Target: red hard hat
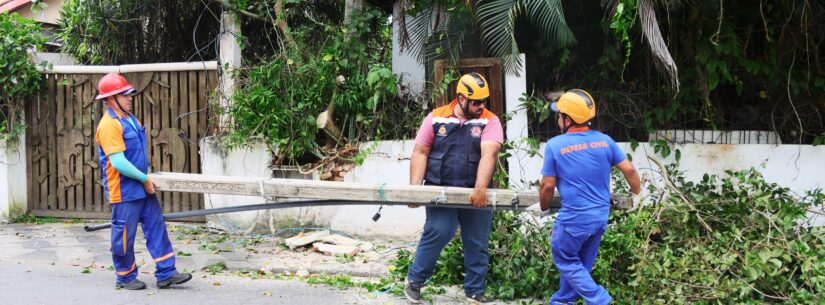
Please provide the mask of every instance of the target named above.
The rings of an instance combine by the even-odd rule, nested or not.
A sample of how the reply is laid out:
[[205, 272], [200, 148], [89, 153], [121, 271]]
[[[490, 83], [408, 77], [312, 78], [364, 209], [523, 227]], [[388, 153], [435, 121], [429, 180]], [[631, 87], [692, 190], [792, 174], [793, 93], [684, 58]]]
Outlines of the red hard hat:
[[123, 76], [118, 73], [109, 73], [102, 77], [99, 82], [98, 87], [99, 95], [94, 99], [103, 99], [110, 96], [121, 93], [126, 92], [129, 94], [133, 94], [136, 91], [133, 87]]

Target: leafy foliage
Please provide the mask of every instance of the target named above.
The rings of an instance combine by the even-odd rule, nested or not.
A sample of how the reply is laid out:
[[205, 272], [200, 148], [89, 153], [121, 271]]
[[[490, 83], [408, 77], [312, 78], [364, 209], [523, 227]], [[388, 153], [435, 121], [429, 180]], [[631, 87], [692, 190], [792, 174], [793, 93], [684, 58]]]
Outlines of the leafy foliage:
[[[660, 200], [629, 213], [614, 211], [592, 274], [597, 281], [609, 290], [616, 304], [751, 304], [756, 303], [817, 304], [825, 300], [825, 263], [821, 259], [825, 253], [825, 228], [809, 226], [806, 212], [825, 203], [825, 194], [817, 190], [797, 197], [787, 189], [765, 181], [761, 174], [754, 169], [736, 172], [729, 171], [723, 176], [706, 176], [699, 182], [688, 182], [671, 167], [671, 175], [675, 177], [676, 190], [654, 192]], [[549, 241], [552, 222], [539, 226], [510, 212], [498, 212], [495, 217], [490, 243], [490, 268], [487, 279], [488, 293], [503, 299], [531, 297], [547, 299], [557, 287], [558, 275], [553, 265]], [[454, 240], [443, 250], [430, 285], [462, 283], [463, 260], [460, 240]], [[406, 274], [411, 256], [409, 252], [398, 254], [396, 275]], [[699, 216], [710, 226], [708, 231], [699, 220]], [[679, 191], [685, 196], [671, 195]]]
[[625, 0], [623, 1], [619, 1], [617, 5], [609, 27], [620, 37], [621, 41], [625, 48], [625, 57], [624, 68], [629, 63], [632, 47], [631, 39], [629, 34], [636, 20], [636, 0]]
[[477, 14], [481, 31], [482, 40], [492, 56], [501, 58], [506, 69], [514, 71], [522, 65], [519, 58], [519, 50], [515, 36], [516, 31], [516, 18], [525, 14], [527, 18], [549, 41], [557, 42], [559, 48], [568, 46], [574, 42], [573, 34], [567, 26], [564, 16], [560, 0], [535, 1], [519, 0], [491, 0], [477, 2]]
[[[354, 142], [370, 140], [380, 137], [407, 138], [423, 116], [420, 106], [415, 102], [398, 98], [396, 77], [386, 65], [382, 64], [388, 57], [389, 50], [385, 48], [375, 50], [374, 46], [388, 45], [390, 28], [380, 12], [372, 10], [366, 12], [349, 27], [327, 27], [325, 35], [330, 41], [296, 40], [303, 45], [301, 54], [284, 53], [254, 67], [242, 70], [241, 77], [244, 81], [233, 97], [233, 105], [229, 111], [235, 121], [235, 128], [227, 141], [234, 145], [243, 145], [251, 139], [263, 140], [289, 159], [296, 159], [308, 152], [320, 157], [325, 153], [319, 147], [318, 140], [322, 139], [315, 121], [317, 115], [326, 109], [330, 104], [334, 106], [334, 120], [348, 140]], [[380, 32], [380, 37], [366, 34]]]
[[[568, 25], [578, 38], [577, 44], [561, 50], [555, 49], [536, 35], [520, 40], [520, 47], [527, 55], [528, 90], [535, 90], [541, 98], [549, 92], [582, 87], [594, 95], [599, 111], [595, 124], [598, 129], [609, 130], [613, 137], [624, 141], [646, 141], [651, 131], [661, 129], [772, 130], [780, 136], [782, 143], [812, 144], [825, 129], [825, 104], [821, 103], [825, 93], [825, 72], [818, 46], [825, 42], [825, 36], [821, 35], [825, 22], [814, 13], [825, 8], [821, 2], [801, 1], [774, 2], [614, 0], [610, 2], [623, 5], [622, 13], [614, 6], [585, 2], [564, 2]], [[662, 69], [662, 63], [649, 44], [638, 43], [640, 39], [646, 39], [650, 20], [641, 18], [641, 2], [653, 4], [659, 17], [658, 26], [678, 68], [679, 91], [672, 90], [670, 68]], [[532, 133], [544, 139], [555, 134], [556, 128], [551, 121]], [[635, 14], [627, 5], [637, 4]]]
[[215, 60], [217, 52], [216, 46], [219, 30], [220, 5], [210, 1], [173, 1], [139, 0], [106, 1], [98, 0], [67, 0], [62, 2], [61, 15], [58, 24], [62, 30], [60, 37], [63, 42], [62, 51], [71, 54], [83, 63], [92, 64], [120, 64], [206, 60]]
[[0, 132], [3, 142], [16, 138], [23, 130], [24, 126], [19, 124], [21, 120], [22, 110], [26, 102], [34, 95], [38, 93], [42, 82], [41, 76], [32, 62], [28, 52], [30, 48], [37, 50], [47, 41], [41, 34], [41, 27], [33, 21], [23, 18], [15, 13], [1, 13], [0, 18], [0, 66], [3, 71], [0, 75], [0, 112]]
[[524, 64], [520, 61], [516, 27], [520, 21], [527, 21], [546, 39], [557, 49], [571, 45], [575, 42], [573, 34], [567, 26], [562, 9], [562, 0], [486, 0], [474, 1], [438, 0], [411, 1], [410, 6], [405, 8], [405, 16], [413, 16], [409, 26], [405, 23], [401, 23], [402, 33], [409, 33], [409, 37], [402, 37], [423, 64], [429, 65], [434, 59], [448, 58], [454, 61], [469, 54], [464, 52], [465, 48], [471, 51], [478, 48], [487, 52], [483, 54], [469, 53], [476, 57], [493, 56], [501, 59], [505, 70], [512, 73], [518, 70]]

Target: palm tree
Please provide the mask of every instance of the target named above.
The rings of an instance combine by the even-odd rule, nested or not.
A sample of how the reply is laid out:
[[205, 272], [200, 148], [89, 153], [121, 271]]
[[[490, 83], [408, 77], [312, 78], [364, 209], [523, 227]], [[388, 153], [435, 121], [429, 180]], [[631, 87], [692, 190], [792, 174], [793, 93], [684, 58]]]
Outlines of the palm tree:
[[408, 15], [413, 16], [409, 24], [405, 23], [405, 18], [399, 18], [402, 49], [411, 51], [422, 63], [429, 64], [435, 59], [448, 57], [454, 61], [461, 57], [462, 49], [470, 43], [467, 42], [479, 39], [487, 54], [501, 59], [506, 72], [516, 72], [522, 66], [515, 34], [515, 27], [519, 18], [525, 18], [550, 41], [555, 43], [558, 48], [567, 47], [576, 42], [574, 36], [566, 23], [560, 0], [484, 0], [459, 2], [446, 0], [436, 0], [426, 7], [417, 7], [406, 1], [403, 6], [402, 16]]
[[[478, 36], [486, 54], [500, 59], [506, 72], [511, 73], [519, 70], [523, 64], [520, 59], [515, 30], [519, 18], [524, 18], [546, 39], [558, 48], [568, 47], [576, 42], [574, 35], [566, 23], [561, 0], [467, 0], [460, 2], [446, 0], [420, 1], [429, 4], [425, 7], [417, 7], [408, 0], [403, 3], [402, 15], [414, 16], [407, 25], [405, 18], [399, 18], [402, 50], [409, 50], [424, 64], [429, 65], [434, 59], [445, 58], [456, 60], [461, 57], [463, 47], [468, 45], [467, 40]], [[632, 2], [636, 5], [631, 13], [633, 19], [638, 18], [641, 22], [641, 29], [646, 42], [657, 61], [657, 65], [670, 79], [672, 88], [679, 91], [678, 70], [663, 39], [656, 16], [654, 5], [671, 9], [677, 8], [690, 0], [603, 0], [602, 5], [610, 12], [606, 16], [614, 16], [618, 6], [624, 2]]]

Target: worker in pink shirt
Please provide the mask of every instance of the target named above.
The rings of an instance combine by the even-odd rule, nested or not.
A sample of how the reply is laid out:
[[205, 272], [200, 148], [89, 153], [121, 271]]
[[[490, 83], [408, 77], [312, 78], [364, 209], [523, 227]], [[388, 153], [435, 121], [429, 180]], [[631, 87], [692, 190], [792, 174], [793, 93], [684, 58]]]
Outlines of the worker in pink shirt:
[[503, 137], [502, 125], [497, 116], [485, 108], [489, 100], [489, 84], [478, 72], [462, 75], [456, 86], [456, 97], [450, 104], [436, 109], [425, 118], [416, 137], [416, 144], [412, 155], [410, 171], [410, 183], [414, 185], [432, 185], [474, 188], [469, 200], [476, 209], [465, 209], [438, 207], [426, 207], [426, 222], [414, 259], [408, 273], [405, 294], [412, 303], [420, 303], [420, 288], [433, 274], [440, 252], [454, 236], [458, 225], [461, 225], [461, 239], [464, 245], [465, 295], [470, 302], [487, 303], [493, 301], [485, 296], [486, 280], [489, 259], [488, 246], [493, 214], [491, 209], [484, 209], [487, 204], [486, 189], [490, 184]]

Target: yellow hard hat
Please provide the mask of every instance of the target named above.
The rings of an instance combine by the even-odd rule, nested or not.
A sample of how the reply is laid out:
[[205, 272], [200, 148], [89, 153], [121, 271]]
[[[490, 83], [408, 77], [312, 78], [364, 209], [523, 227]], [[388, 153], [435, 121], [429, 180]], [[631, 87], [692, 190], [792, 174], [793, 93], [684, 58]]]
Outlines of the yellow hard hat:
[[587, 92], [580, 89], [575, 89], [565, 92], [557, 101], [550, 104], [552, 111], [562, 113], [568, 116], [575, 122], [578, 124], [583, 124], [594, 118], [596, 114], [596, 107], [593, 97]]
[[472, 72], [462, 76], [458, 81], [456, 88], [456, 94], [462, 94], [467, 98], [473, 100], [482, 100], [488, 98], [490, 94], [489, 87], [484, 77], [477, 73]]

